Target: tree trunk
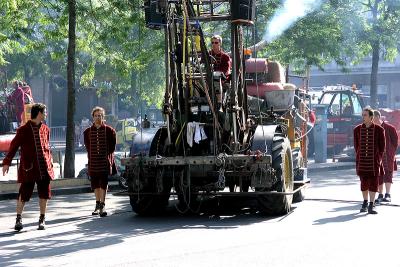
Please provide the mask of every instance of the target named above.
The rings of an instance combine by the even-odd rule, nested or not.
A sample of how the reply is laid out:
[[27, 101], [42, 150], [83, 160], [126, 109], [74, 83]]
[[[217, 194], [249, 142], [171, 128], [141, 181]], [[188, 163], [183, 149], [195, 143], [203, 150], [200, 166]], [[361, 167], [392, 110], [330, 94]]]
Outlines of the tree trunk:
[[372, 7], [371, 12], [372, 10], [372, 25], [374, 32], [374, 37], [375, 39], [371, 42], [372, 50], [372, 65], [371, 69], [370, 90], [370, 95], [371, 99], [370, 104], [372, 108], [377, 108], [378, 106], [377, 89], [377, 81], [379, 61], [380, 44], [379, 37], [380, 33], [377, 26], [378, 22], [378, 7], [380, 0], [375, 0]]
[[131, 93], [133, 97], [132, 102], [132, 109], [133, 113], [132, 116], [137, 116], [139, 108], [137, 103], [137, 99], [141, 98], [140, 97], [138, 94], [137, 89], [137, 74], [136, 70], [132, 69], [130, 79]]
[[372, 108], [378, 108], [377, 85], [378, 74], [379, 58], [380, 49], [379, 45], [379, 41], [375, 41], [372, 46], [372, 66], [371, 70], [370, 89], [371, 103], [370, 103]]
[[68, 45], [67, 80], [68, 96], [67, 103], [68, 101], [67, 112], [67, 121], [66, 142], [66, 146], [64, 166], [64, 178], [71, 178], [75, 177], [75, 156], [74, 152], [75, 138], [75, 128], [74, 124], [75, 106], [75, 58], [76, 36], [76, 0], [68, 0], [69, 22]]

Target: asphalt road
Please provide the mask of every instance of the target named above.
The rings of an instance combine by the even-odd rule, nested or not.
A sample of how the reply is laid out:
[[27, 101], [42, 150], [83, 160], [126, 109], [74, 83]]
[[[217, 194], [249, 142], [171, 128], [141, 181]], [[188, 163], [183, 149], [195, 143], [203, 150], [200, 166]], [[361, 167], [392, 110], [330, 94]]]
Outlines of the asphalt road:
[[307, 199], [301, 203], [294, 205], [290, 215], [279, 217], [265, 217], [247, 210], [235, 210], [225, 213], [182, 216], [171, 208], [167, 213], [159, 217], [140, 217], [131, 212], [128, 199], [124, 197], [110, 196], [107, 205], [110, 217], [102, 218], [90, 216], [94, 202], [91, 194], [84, 194], [55, 197], [49, 204], [49, 211], [47, 215], [47, 228], [44, 232], [36, 230], [38, 216], [37, 199], [32, 200], [27, 206], [24, 215], [24, 230], [20, 233], [16, 233], [12, 230], [15, 216], [15, 201], [0, 201], [0, 266], [211, 266], [353, 266], [400, 266], [400, 262], [397, 257], [400, 234], [398, 228], [400, 209], [400, 179], [396, 175], [392, 192], [393, 204], [378, 207], [379, 215], [369, 215], [359, 212], [361, 196], [358, 180], [352, 169], [314, 174], [311, 178], [313, 183], [307, 191]]

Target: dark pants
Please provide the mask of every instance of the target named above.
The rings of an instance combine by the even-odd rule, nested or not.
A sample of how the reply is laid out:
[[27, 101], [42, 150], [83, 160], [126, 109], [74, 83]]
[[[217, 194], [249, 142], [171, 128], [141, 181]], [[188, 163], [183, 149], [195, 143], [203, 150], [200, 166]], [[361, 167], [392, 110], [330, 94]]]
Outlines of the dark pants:
[[[39, 198], [44, 199], [50, 199], [51, 197], [51, 190], [50, 179], [42, 179], [44, 180], [40, 180], [36, 181], [38, 194]], [[20, 186], [19, 191], [18, 200], [21, 195], [21, 200], [27, 203], [30, 199], [34, 190], [35, 182], [22, 182]]]
[[378, 192], [378, 189], [379, 181], [378, 177], [372, 174], [370, 175], [364, 175], [360, 176], [361, 186], [361, 191], [365, 191]]
[[104, 173], [93, 173], [90, 175], [91, 179], [91, 186], [92, 190], [100, 188], [104, 190], [107, 190], [108, 182], [108, 176], [109, 176], [108, 172]]
[[382, 185], [384, 183], [393, 183], [392, 180], [393, 176], [393, 172], [386, 171], [384, 175], [379, 176], [379, 185]]

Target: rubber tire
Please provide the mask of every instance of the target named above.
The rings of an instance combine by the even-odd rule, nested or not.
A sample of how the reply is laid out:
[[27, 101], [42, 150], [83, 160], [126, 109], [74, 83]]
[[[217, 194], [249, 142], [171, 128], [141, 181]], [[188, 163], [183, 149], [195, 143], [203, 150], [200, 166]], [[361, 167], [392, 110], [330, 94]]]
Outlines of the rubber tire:
[[[164, 211], [168, 205], [169, 201], [170, 193], [172, 186], [172, 182], [166, 177], [164, 172], [162, 180], [165, 195], [158, 196], [140, 195], [140, 191], [138, 194], [130, 195], [130, 204], [134, 212], [139, 215], [143, 216], [158, 215]], [[167, 136], [166, 129], [160, 129], [154, 137], [153, 141], [159, 139], [164, 140], [164, 144], [160, 142], [159, 147], [157, 152], [150, 149], [149, 156], [154, 156], [158, 153], [165, 157], [165, 143]], [[141, 192], [157, 192], [157, 186], [155, 182], [146, 186]], [[133, 185], [128, 185], [128, 191], [132, 191]], [[128, 179], [129, 183], [133, 183], [134, 179]]]
[[[294, 149], [292, 155], [293, 160], [293, 164], [294, 176], [296, 172], [301, 166], [302, 164], [302, 158], [301, 153], [299, 149]], [[292, 203], [296, 203], [301, 202], [305, 199], [305, 188], [302, 189], [293, 194], [293, 198]]]
[[[293, 169], [292, 154], [289, 140], [281, 134], [277, 133], [274, 137], [273, 141], [272, 150], [272, 168], [275, 169], [278, 180], [269, 191], [286, 192], [291, 192], [293, 189]], [[290, 212], [292, 203], [293, 195], [261, 195], [257, 197], [259, 209], [261, 213], [274, 216], [284, 215]], [[285, 172], [287, 173], [288, 181], [283, 178]], [[283, 168], [282, 170], [282, 166], [288, 166], [288, 169]]]

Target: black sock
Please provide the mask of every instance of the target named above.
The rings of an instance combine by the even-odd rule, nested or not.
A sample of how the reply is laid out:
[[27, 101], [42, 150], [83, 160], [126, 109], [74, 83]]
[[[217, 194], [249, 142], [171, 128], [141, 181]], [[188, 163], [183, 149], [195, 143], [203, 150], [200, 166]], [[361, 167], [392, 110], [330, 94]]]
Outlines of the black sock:
[[22, 218], [21, 214], [17, 214], [17, 218]]
[[40, 219], [44, 219], [45, 218], [45, 214], [40, 214]]
[[368, 200], [364, 200], [363, 203], [363, 204], [367, 204], [368, 202]]

